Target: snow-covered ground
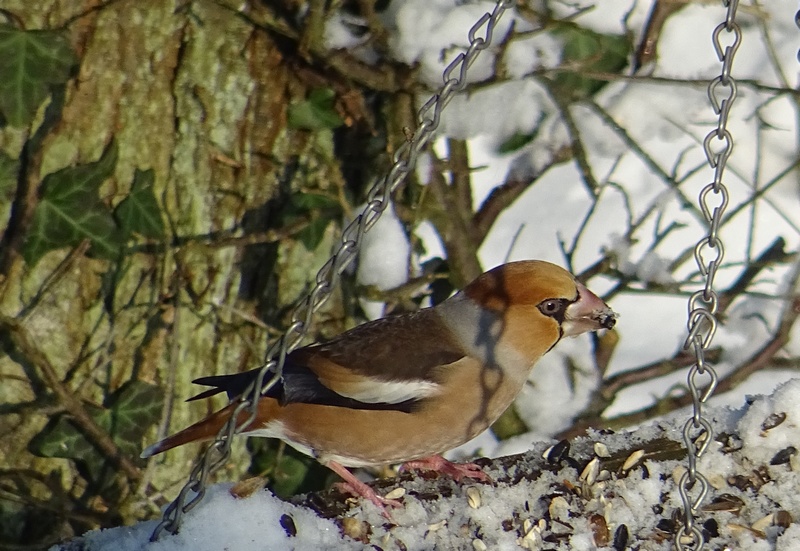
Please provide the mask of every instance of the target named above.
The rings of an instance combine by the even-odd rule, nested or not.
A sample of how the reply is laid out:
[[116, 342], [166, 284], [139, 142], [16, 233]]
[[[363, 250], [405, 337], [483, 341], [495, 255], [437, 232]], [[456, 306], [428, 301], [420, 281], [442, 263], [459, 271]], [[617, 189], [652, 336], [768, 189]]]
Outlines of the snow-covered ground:
[[[596, 108], [584, 103], [571, 110], [600, 192], [588, 223], [582, 225], [593, 201], [574, 162], [551, 166], [498, 220], [479, 252], [486, 270], [509, 259], [538, 258], [565, 264], [560, 242], [571, 243], [580, 234], [571, 264], [576, 274], [597, 260], [604, 249], [617, 254], [616, 268], [642, 282], [666, 285], [664, 293], [622, 293], [610, 302], [620, 315], [619, 340], [607, 376], [674, 355], [686, 337], [687, 294], [702, 288], [692, 256], [668, 272], [667, 267], [706, 233], [695, 206], [687, 206], [663, 175], [672, 176], [690, 203], [713, 177], [701, 144], [716, 122], [704, 83], [722, 70], [709, 38], [726, 13], [719, 2], [691, 2], [669, 18], [658, 41], [658, 57], [634, 77], [610, 82], [595, 99]], [[800, 189], [796, 171], [787, 170], [798, 160], [798, 112], [795, 98], [776, 89], [798, 87], [800, 31], [795, 24], [796, 0], [771, 0], [741, 4], [738, 17], [744, 35], [731, 72], [740, 84], [728, 125], [735, 143], [724, 181], [730, 191], [729, 213], [737, 212], [720, 228], [726, 257], [715, 284], [722, 290], [739, 275], [743, 266], [781, 236], [790, 252], [800, 246]], [[592, 510], [603, 516], [612, 534], [622, 524], [642, 542], [641, 549], [668, 549], [651, 536], [660, 518], [653, 507], [677, 508], [674, 478], [677, 462], [649, 463], [649, 474], [614, 478], [582, 505], [583, 513], [572, 522], [565, 511], [578, 504], [538, 500], [563, 479], [579, 484], [576, 473], [547, 474], [539, 481], [511, 486], [479, 487], [485, 505], [472, 509], [460, 493], [426, 510], [412, 498], [396, 516], [399, 526], [387, 531], [374, 510], [359, 517], [373, 523], [370, 541], [381, 548], [432, 549], [515, 549], [523, 542], [518, 525], [528, 519], [535, 527], [551, 506], [573, 532], [548, 548], [594, 550], [593, 532], [585, 522]], [[446, 156], [446, 136], [468, 140], [472, 172], [475, 209], [512, 173], [522, 178], [540, 169], [570, 138], [558, 109], [531, 73], [561, 63], [561, 43], [551, 35], [529, 32], [505, 49], [506, 80], [455, 97], [444, 112], [435, 151]], [[721, 410], [723, 404], [741, 408], [746, 394], [767, 393], [797, 373], [789, 369], [757, 373], [736, 390], [713, 398], [715, 431], [739, 431], [744, 448], [732, 454], [713, 447], [700, 465], [714, 485], [745, 469], [766, 465], [772, 480], [758, 492], [742, 493], [746, 514], [718, 513], [717, 522], [734, 547], [750, 549], [800, 549], [800, 526], [794, 522], [779, 539], [779, 527], [768, 525], [765, 540], [747, 528], [780, 508], [799, 520], [797, 461], [769, 466], [774, 455], [800, 440], [800, 383], [785, 385], [771, 398], [760, 398], [748, 409]], [[219, 485], [187, 516], [181, 533], [147, 547], [154, 550], [210, 550], [363, 548], [363, 544], [343, 539], [337, 525], [261, 492], [248, 499], [234, 499]], [[592, 370], [589, 340], [581, 338], [561, 343], [538, 364], [516, 407], [532, 432], [500, 444], [487, 434], [455, 453], [476, 451], [493, 456], [524, 451], [569, 425], [572, 415], [583, 409], [600, 376]], [[459, 52], [469, 26], [494, 3], [447, 0], [394, 0], [384, 16], [395, 58], [421, 66], [421, 77], [433, 90], [441, 84], [441, 70]], [[775, 328], [790, 295], [791, 268], [772, 268], [759, 275], [752, 293], [735, 301], [713, 341], [725, 349], [717, 368], [723, 377], [763, 344]], [[632, 0], [550, 2], [558, 17], [575, 14], [578, 25], [605, 33], [632, 33], [637, 44], [652, 3]], [[368, 239], [359, 273], [371, 275], [364, 283], [392, 288], [408, 276], [408, 240], [392, 215]], [[686, 378], [682, 372], [622, 392], [606, 414], [611, 416], [645, 407]], [[87, 535], [88, 548], [130, 550], [145, 548], [153, 523]], [[329, 24], [328, 43], [357, 49], [362, 40], [349, 34], [347, 20]], [[470, 71], [470, 82], [480, 82], [491, 76], [498, 49], [485, 50]], [[519, 151], [497, 154], [497, 147], [516, 133], [531, 133], [537, 128], [536, 137]], [[604, 436], [609, 447], [624, 448], [658, 430], [650, 427], [629, 435]], [[442, 255], [442, 248], [429, 224], [414, 229], [425, 245], [428, 257]], [[512, 13], [503, 16], [499, 37], [515, 22], [516, 32], [535, 31], [533, 25]], [[786, 412], [786, 421], [767, 432], [761, 426], [768, 414]], [[784, 353], [800, 356], [800, 331], [796, 326]], [[601, 293], [611, 288], [611, 281], [596, 277], [588, 285]], [[540, 536], [567, 529], [556, 521], [547, 521]], [[423, 155], [417, 173], [425, 182], [430, 164]], [[767, 186], [768, 190], [755, 205], [738, 208]], [[674, 436], [682, 425], [681, 417], [663, 426]], [[567, 357], [578, 368], [570, 381], [565, 366]], [[514, 530], [504, 531], [501, 521], [514, 518]], [[598, 116], [606, 112], [626, 134]], [[672, 223], [677, 225], [664, 238], [655, 237]], [[297, 535], [284, 526], [289, 515]], [[369, 311], [378, 316], [381, 307], [372, 304]], [[631, 231], [631, 219], [643, 222]], [[520, 508], [528, 498], [531, 510]], [[640, 149], [625, 142], [627, 135]]]
[[[680, 441], [684, 420], [672, 418], [630, 433], [598, 434], [576, 439], [569, 454], [578, 461], [571, 467], [564, 460], [560, 469], [543, 468], [544, 456], [551, 456], [543, 444], [537, 444], [507, 472], [487, 469], [497, 484], [448, 485], [448, 496], [432, 500], [422, 497], [431, 491], [432, 482], [417, 478], [399, 483], [403, 507], [391, 510], [396, 525], [389, 524], [370, 503], [350, 510], [342, 524], [319, 517], [309, 509], [283, 502], [265, 490], [243, 498], [232, 497], [228, 485], [214, 485], [200, 505], [187, 514], [180, 532], [149, 543], [156, 521], [91, 533], [52, 551], [141, 551], [216, 551], [376, 549], [437, 550], [478, 550], [551, 549], [586, 551], [601, 548], [663, 550], [672, 549], [670, 511], [682, 508], [675, 485], [685, 470], [683, 459], [653, 460], [665, 450], [681, 448], [666, 441]], [[781, 386], [771, 397], [755, 397], [750, 406], [737, 409], [715, 408], [709, 415], [718, 430], [733, 435], [724, 444], [714, 441], [698, 465], [714, 489], [722, 492], [708, 505], [716, 508], [711, 521], [703, 514], [703, 528], [714, 538], [713, 547], [755, 551], [800, 549], [800, 497], [800, 459], [795, 448], [800, 432], [800, 381], [792, 381]], [[633, 453], [621, 456], [628, 464], [605, 458], [625, 449]], [[638, 461], [638, 449], [647, 450]], [[646, 444], [662, 437], [656, 446]]]

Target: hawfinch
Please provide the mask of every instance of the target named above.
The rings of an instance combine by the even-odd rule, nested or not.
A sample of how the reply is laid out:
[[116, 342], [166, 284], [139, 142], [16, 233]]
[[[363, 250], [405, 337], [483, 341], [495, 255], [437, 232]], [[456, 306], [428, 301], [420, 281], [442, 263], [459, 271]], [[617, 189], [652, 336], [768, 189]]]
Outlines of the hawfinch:
[[[365, 323], [327, 342], [298, 349], [287, 355], [280, 382], [265, 392], [259, 400], [257, 418], [241, 434], [280, 439], [316, 459], [345, 479], [344, 489], [376, 504], [387, 517], [385, 506], [399, 506], [398, 502], [381, 497], [345, 468], [406, 462], [406, 467], [435, 469], [457, 478], [489, 479], [476, 464], [453, 464], [438, 455], [466, 442], [485, 430], [509, 407], [524, 385], [535, 363], [562, 338], [615, 326], [616, 313], [564, 269], [544, 261], [520, 261], [502, 265], [484, 273], [458, 293], [434, 307]], [[235, 407], [235, 402], [197, 423], [143, 450], [144, 459], [185, 443], [213, 439]], [[256, 378], [258, 369], [242, 373], [200, 378], [195, 383], [215, 387], [193, 398], [205, 398], [224, 391], [234, 402]], [[239, 422], [244, 424], [250, 412], [241, 412]]]

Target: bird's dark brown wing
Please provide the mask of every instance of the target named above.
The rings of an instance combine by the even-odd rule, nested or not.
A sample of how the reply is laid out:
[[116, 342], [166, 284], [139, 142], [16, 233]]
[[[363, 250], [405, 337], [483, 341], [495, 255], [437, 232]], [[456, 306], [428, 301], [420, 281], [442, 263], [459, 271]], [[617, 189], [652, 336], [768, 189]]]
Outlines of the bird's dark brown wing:
[[[361, 409], [391, 409], [410, 412], [424, 396], [415, 397], [413, 393], [414, 385], [436, 384], [440, 368], [464, 358], [464, 353], [433, 310], [427, 309], [418, 312], [389, 317], [361, 325], [324, 344], [314, 345], [298, 349], [287, 356], [281, 380], [264, 394], [285, 403], [311, 403]], [[199, 378], [195, 383], [214, 387], [190, 399], [194, 400], [209, 397], [225, 391], [230, 400], [240, 396], [257, 377], [259, 369], [243, 373]], [[356, 399], [346, 394], [363, 395], [364, 385], [375, 387], [369, 394], [379, 397], [383, 384], [408, 384], [410, 395], [383, 402], [378, 397], [367, 400]], [[347, 391], [357, 386], [359, 391]]]
[[458, 361], [465, 356], [463, 349], [435, 311], [429, 308], [414, 312], [380, 319], [363, 324], [336, 337], [327, 343], [309, 346], [298, 350], [292, 354], [293, 359], [314, 368], [314, 363], [323, 360], [340, 366], [360, 376], [389, 381], [418, 380], [436, 381], [436, 371], [442, 366]]

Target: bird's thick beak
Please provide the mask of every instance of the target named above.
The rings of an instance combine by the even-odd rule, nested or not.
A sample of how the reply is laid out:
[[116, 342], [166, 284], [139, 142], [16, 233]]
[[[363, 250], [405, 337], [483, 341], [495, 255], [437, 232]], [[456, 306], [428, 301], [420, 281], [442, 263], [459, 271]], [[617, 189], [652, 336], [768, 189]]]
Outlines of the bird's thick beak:
[[586, 332], [613, 328], [616, 322], [617, 315], [606, 303], [580, 283], [576, 284], [579, 292], [578, 300], [567, 307], [562, 328], [563, 336], [576, 336]]

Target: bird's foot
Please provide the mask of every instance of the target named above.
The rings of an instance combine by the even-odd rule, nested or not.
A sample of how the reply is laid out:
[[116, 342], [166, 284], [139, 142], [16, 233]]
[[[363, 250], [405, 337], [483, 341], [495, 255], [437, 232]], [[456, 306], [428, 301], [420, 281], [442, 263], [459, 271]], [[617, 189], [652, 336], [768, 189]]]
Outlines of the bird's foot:
[[400, 469], [401, 471], [410, 470], [429, 470], [444, 473], [458, 481], [464, 478], [469, 478], [485, 482], [491, 483], [492, 479], [484, 472], [480, 466], [474, 463], [455, 463], [450, 461], [439, 455], [434, 455], [429, 457], [404, 463]]
[[377, 494], [369, 485], [358, 479], [346, 468], [338, 463], [332, 461], [325, 463], [328, 467], [339, 475], [345, 482], [333, 484], [337, 489], [354, 497], [360, 497], [374, 504], [380, 511], [383, 517], [395, 524], [396, 523], [386, 507], [397, 508], [403, 506], [402, 502], [394, 499], [388, 499]]

